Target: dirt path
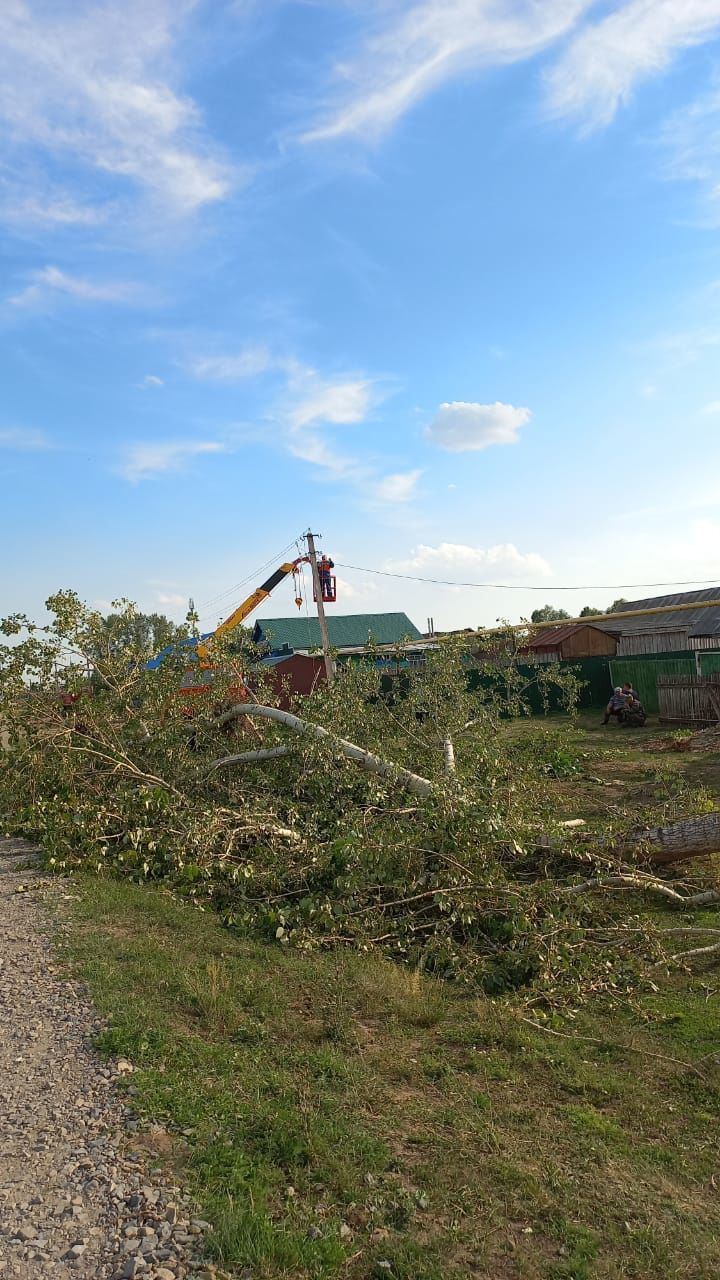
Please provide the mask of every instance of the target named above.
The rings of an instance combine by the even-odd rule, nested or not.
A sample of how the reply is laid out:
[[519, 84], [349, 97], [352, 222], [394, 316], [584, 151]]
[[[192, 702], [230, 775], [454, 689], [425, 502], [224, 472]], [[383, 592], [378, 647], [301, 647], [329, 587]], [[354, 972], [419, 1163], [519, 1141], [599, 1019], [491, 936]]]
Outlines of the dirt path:
[[90, 1047], [99, 1024], [80, 986], [62, 976], [49, 936], [53, 928], [44, 897], [65, 892], [57, 882], [45, 887], [28, 863], [31, 850], [20, 841], [0, 840], [0, 1280], [54, 1280], [142, 1276], [142, 1280], [175, 1280], [198, 1272], [201, 1265], [193, 1261], [205, 1225], [191, 1218], [190, 1202], [130, 1150], [129, 1133], [136, 1123], [114, 1086], [125, 1066], [104, 1064]]

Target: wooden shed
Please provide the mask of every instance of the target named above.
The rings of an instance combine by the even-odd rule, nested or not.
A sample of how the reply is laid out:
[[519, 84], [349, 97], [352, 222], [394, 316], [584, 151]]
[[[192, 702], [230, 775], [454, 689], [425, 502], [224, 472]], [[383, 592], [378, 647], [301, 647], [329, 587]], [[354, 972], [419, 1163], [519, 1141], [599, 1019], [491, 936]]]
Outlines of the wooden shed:
[[593, 657], [615, 656], [617, 648], [617, 636], [589, 624], [561, 624], [555, 627], [543, 629], [523, 648], [522, 652], [536, 661], [545, 662]]
[[266, 659], [260, 664], [265, 678], [276, 697], [279, 706], [284, 710], [288, 710], [293, 697], [297, 695], [308, 695], [320, 684], [325, 683], [326, 677], [323, 658], [294, 653], [290, 653]]

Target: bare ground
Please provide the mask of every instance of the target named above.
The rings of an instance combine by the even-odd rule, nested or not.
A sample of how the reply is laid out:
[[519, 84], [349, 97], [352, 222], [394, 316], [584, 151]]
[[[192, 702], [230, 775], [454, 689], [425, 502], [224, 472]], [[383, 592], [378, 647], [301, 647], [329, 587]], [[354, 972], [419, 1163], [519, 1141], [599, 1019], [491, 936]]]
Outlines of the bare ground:
[[131, 1063], [105, 1064], [91, 1047], [100, 1025], [80, 985], [66, 977], [51, 938], [58, 925], [48, 908], [66, 893], [61, 883], [38, 880], [29, 846], [20, 841], [1, 840], [0, 855], [0, 1280], [59, 1280], [140, 1276], [145, 1280], [177, 1280], [200, 1268], [193, 1260], [205, 1226], [193, 1218], [189, 1201], [149, 1165], [132, 1135], [138, 1124], [116, 1084], [132, 1075]]

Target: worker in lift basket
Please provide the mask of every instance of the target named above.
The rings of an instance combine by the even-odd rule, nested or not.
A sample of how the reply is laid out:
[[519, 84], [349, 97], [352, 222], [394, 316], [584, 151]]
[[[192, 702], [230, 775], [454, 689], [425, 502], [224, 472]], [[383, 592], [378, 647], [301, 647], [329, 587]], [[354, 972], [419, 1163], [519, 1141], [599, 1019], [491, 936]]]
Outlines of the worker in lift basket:
[[335, 563], [324, 554], [323, 554], [318, 564], [318, 568], [322, 600], [329, 600], [332, 596], [332, 571]]

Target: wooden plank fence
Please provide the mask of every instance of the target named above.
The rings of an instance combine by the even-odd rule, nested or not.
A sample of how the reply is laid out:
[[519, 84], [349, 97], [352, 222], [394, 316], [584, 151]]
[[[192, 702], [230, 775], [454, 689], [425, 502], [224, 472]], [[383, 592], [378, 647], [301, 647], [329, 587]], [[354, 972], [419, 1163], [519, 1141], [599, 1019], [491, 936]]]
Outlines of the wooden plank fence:
[[704, 726], [714, 725], [720, 722], [720, 670], [702, 677], [686, 675], [657, 675], [657, 684], [659, 716], [661, 722], [681, 725]]

